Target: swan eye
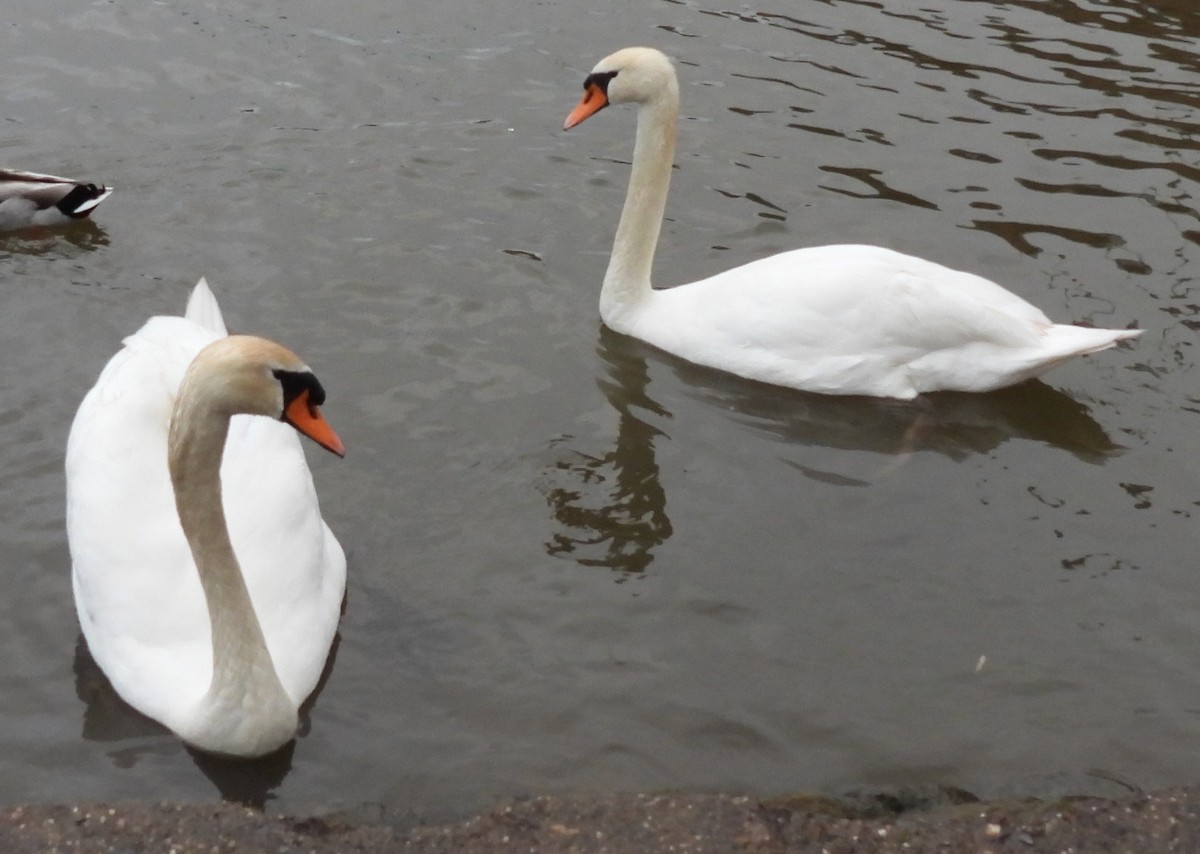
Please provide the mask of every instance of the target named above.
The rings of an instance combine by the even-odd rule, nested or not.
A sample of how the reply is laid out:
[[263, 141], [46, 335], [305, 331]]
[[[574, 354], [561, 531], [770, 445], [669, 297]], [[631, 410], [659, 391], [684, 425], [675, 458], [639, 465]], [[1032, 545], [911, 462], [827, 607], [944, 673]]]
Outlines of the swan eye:
[[589, 74], [584, 83], [584, 90], [587, 91], [590, 87], [594, 86], [607, 96], [607, 91], [609, 84], [613, 78], [617, 76], [618, 71], [612, 71], [608, 72], [600, 72]]
[[321, 384], [311, 372], [275, 369], [272, 373], [280, 383], [283, 392], [284, 404], [284, 411], [301, 393], [308, 391], [308, 403], [314, 407], [323, 405], [325, 401], [325, 393]]

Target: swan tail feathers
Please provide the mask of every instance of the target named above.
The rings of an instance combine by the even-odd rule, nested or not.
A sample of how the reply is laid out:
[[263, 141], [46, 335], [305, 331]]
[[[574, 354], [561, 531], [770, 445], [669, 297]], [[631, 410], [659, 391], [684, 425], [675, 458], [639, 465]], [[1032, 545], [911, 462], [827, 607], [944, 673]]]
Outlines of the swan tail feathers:
[[1121, 341], [1138, 337], [1145, 330], [1137, 329], [1127, 329], [1121, 330], [1075, 326], [1070, 324], [1054, 324], [1047, 330], [1044, 345], [1025, 368], [1017, 372], [1005, 382], [999, 383], [997, 387], [1037, 377], [1076, 358], [1112, 348]]
[[185, 318], [221, 336], [228, 334], [221, 310], [215, 296], [209, 286], [205, 277], [201, 277], [190, 295], [185, 313]]
[[1054, 324], [1047, 332], [1047, 348], [1053, 352], [1060, 352], [1065, 357], [1089, 354], [1114, 347], [1118, 342], [1140, 336], [1144, 330], [1138, 329], [1110, 329], [1085, 327], [1068, 324]]

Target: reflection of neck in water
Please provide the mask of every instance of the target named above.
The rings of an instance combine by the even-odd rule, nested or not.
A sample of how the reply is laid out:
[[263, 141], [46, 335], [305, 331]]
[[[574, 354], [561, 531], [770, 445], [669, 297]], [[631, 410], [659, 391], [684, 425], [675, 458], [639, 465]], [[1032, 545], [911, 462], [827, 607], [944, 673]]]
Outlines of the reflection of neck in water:
[[[571, 448], [570, 458], [555, 462], [553, 474], [559, 484], [547, 490], [547, 499], [564, 530], [545, 545], [550, 555], [565, 555], [586, 566], [600, 566], [627, 572], [643, 572], [653, 559], [653, 549], [672, 536], [671, 524], [665, 510], [666, 500], [654, 454], [654, 440], [663, 433], [633, 414], [636, 408], [667, 419], [671, 415], [647, 395], [648, 371], [644, 356], [621, 345], [625, 337], [603, 330], [598, 350], [608, 367], [608, 376], [598, 384], [619, 417], [617, 435], [613, 449], [598, 457]], [[565, 449], [572, 437], [564, 437], [553, 443]]]

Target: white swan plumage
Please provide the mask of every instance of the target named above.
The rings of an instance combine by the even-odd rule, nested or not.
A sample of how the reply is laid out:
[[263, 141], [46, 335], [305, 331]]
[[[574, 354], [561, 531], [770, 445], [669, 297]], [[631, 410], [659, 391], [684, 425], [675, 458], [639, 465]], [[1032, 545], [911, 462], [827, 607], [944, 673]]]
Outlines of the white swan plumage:
[[1051, 322], [1041, 310], [987, 279], [877, 246], [835, 245], [799, 249], [764, 258], [697, 282], [663, 290], [652, 289], [651, 268], [664, 212], [675, 146], [679, 91], [673, 63], [657, 49], [636, 47], [619, 50], [599, 62], [585, 80], [583, 97], [563, 125], [568, 130], [611, 103], [633, 102], [639, 106], [635, 146], [629, 185], [600, 297], [600, 318], [611, 328], [690, 361], [768, 383], [827, 394], [851, 394], [910, 399], [923, 392], [946, 390], [984, 392], [1033, 378], [1074, 357], [1108, 348], [1142, 331], [1097, 329]]
[[295, 737], [299, 707], [318, 684], [336, 632], [345, 590], [346, 560], [340, 544], [323, 520], [297, 429], [340, 456], [345, 448], [318, 411], [325, 394], [308, 367], [282, 345], [249, 336], [227, 336], [220, 308], [203, 278], [191, 294], [185, 317], [154, 316], [125, 340], [80, 405], [66, 446], [67, 523], [77, 615], [91, 654], [123, 700], [201, 750], [250, 758], [272, 752]]
[[23, 171], [0, 169], [0, 231], [14, 230], [34, 226], [56, 226], [80, 221], [88, 217], [113, 191], [111, 187], [52, 175]]

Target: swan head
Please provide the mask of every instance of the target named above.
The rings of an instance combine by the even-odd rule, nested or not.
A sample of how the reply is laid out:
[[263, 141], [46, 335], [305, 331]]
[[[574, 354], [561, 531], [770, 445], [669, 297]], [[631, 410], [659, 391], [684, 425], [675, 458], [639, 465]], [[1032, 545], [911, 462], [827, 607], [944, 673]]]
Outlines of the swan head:
[[282, 420], [333, 453], [344, 457], [345, 447], [318, 409], [325, 402], [325, 391], [311, 369], [292, 352], [280, 345], [265, 339], [243, 335], [232, 335], [214, 341], [201, 350], [189, 367], [180, 388], [172, 424], [172, 434], [181, 421], [194, 417], [200, 409], [211, 415], [228, 418], [238, 414], [262, 415]]
[[643, 106], [667, 98], [678, 102], [678, 84], [674, 68], [669, 58], [657, 49], [645, 47], [630, 47], [618, 51], [601, 60], [584, 80], [584, 95], [564, 123], [564, 130], [569, 130], [608, 105], [632, 102]]

